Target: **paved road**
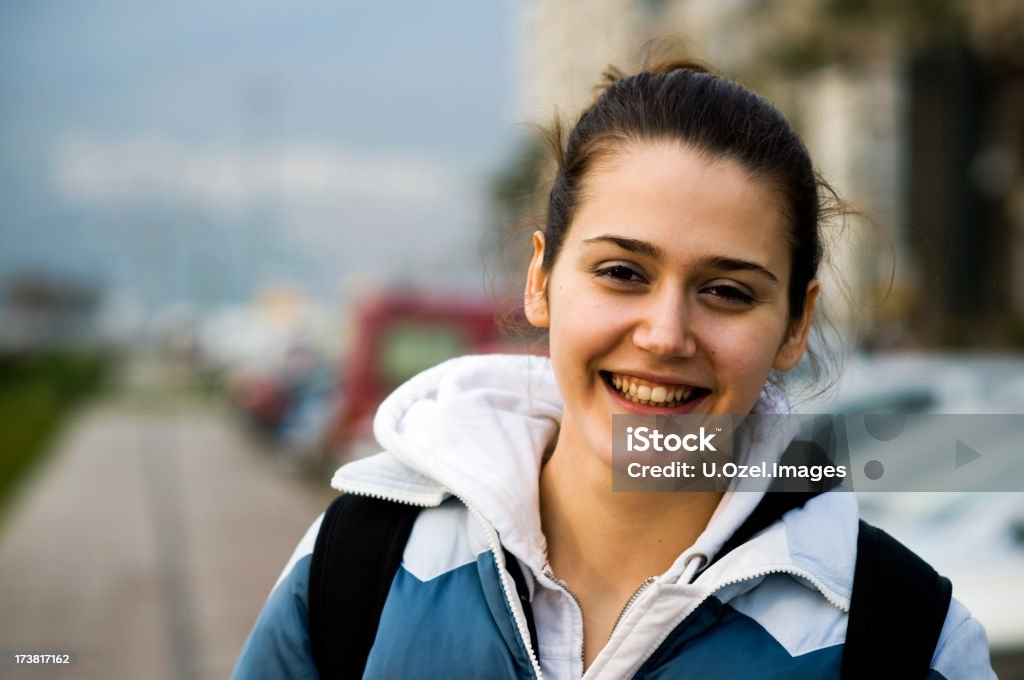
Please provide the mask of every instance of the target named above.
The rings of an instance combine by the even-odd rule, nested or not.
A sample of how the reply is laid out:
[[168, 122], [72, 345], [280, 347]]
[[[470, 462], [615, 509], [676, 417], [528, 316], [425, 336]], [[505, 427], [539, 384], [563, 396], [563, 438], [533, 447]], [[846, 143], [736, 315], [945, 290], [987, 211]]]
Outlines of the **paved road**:
[[227, 677], [246, 634], [296, 541], [333, 495], [325, 482], [320, 488], [283, 471], [270, 457], [254, 449], [218, 410], [197, 407], [147, 410], [109, 404], [96, 406], [81, 415], [59, 436], [54, 453], [31, 479], [0, 527], [0, 650], [74, 651], [78, 662], [72, 668], [0, 668], [2, 678], [195, 679]]

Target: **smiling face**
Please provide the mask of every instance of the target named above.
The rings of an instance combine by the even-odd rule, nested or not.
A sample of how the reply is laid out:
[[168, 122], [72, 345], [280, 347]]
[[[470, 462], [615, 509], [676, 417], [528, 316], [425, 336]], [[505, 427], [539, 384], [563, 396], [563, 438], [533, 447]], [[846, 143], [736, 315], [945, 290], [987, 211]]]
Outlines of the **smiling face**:
[[753, 409], [772, 368], [785, 372], [796, 365], [804, 349], [817, 291], [815, 281], [808, 288], [804, 317], [791, 320], [787, 294], [791, 265], [784, 219], [769, 188], [732, 161], [707, 157], [679, 144], [647, 142], [624, 147], [594, 166], [583, 183], [582, 200], [550, 272], [543, 268], [544, 239], [538, 232], [526, 290], [526, 316], [535, 326], [548, 327], [551, 360], [566, 406], [556, 449], [593, 450], [610, 465], [612, 413], [688, 413], [747, 414]]

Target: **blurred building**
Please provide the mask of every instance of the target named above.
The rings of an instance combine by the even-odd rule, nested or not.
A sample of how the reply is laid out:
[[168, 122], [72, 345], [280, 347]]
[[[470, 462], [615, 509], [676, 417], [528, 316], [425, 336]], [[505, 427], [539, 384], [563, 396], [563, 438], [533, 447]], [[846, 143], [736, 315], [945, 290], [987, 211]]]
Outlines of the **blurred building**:
[[46, 349], [86, 346], [97, 342], [96, 314], [100, 299], [97, 289], [91, 283], [39, 273], [27, 273], [7, 280], [0, 290], [0, 351], [30, 352]]
[[1024, 0], [952, 1], [891, 3], [877, 0], [536, 0], [525, 6], [521, 73], [522, 115], [530, 121], [548, 124], [555, 113], [569, 119], [592, 99], [601, 74], [610, 63], [630, 70], [642, 61], [654, 39], [663, 47], [667, 38], [693, 56], [765, 94], [782, 109], [800, 131], [822, 173], [862, 215], [829, 232], [840, 246], [833, 249], [833, 262], [849, 288], [850, 304], [833, 304], [833, 316], [869, 346], [901, 345], [1006, 347], [1024, 344]]

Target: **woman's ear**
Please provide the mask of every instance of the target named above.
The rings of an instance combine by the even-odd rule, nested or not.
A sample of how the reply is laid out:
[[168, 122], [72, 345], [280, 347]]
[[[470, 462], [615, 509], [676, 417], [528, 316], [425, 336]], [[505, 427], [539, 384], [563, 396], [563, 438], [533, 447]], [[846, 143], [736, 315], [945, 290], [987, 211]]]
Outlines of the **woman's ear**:
[[534, 254], [528, 269], [526, 287], [524, 293], [524, 309], [527, 319], [531, 325], [540, 328], [548, 327], [550, 320], [546, 292], [548, 275], [543, 266], [545, 243], [544, 234], [539, 230], [534, 232], [533, 237]]
[[817, 280], [812, 280], [808, 285], [805, 300], [803, 315], [792, 322], [787, 335], [776, 354], [772, 367], [779, 372], [787, 372], [796, 366], [805, 351], [813, 318], [820, 287]]

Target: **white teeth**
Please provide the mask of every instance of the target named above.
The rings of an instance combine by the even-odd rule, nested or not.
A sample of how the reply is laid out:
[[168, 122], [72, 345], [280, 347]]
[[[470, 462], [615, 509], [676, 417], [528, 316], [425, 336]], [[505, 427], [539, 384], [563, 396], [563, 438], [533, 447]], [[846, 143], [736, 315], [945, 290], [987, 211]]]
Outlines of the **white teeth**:
[[655, 405], [669, 407], [678, 406], [692, 398], [695, 393], [695, 389], [681, 388], [674, 389], [663, 385], [650, 386], [636, 383], [635, 379], [628, 376], [611, 374], [611, 383], [630, 401], [644, 405]]

